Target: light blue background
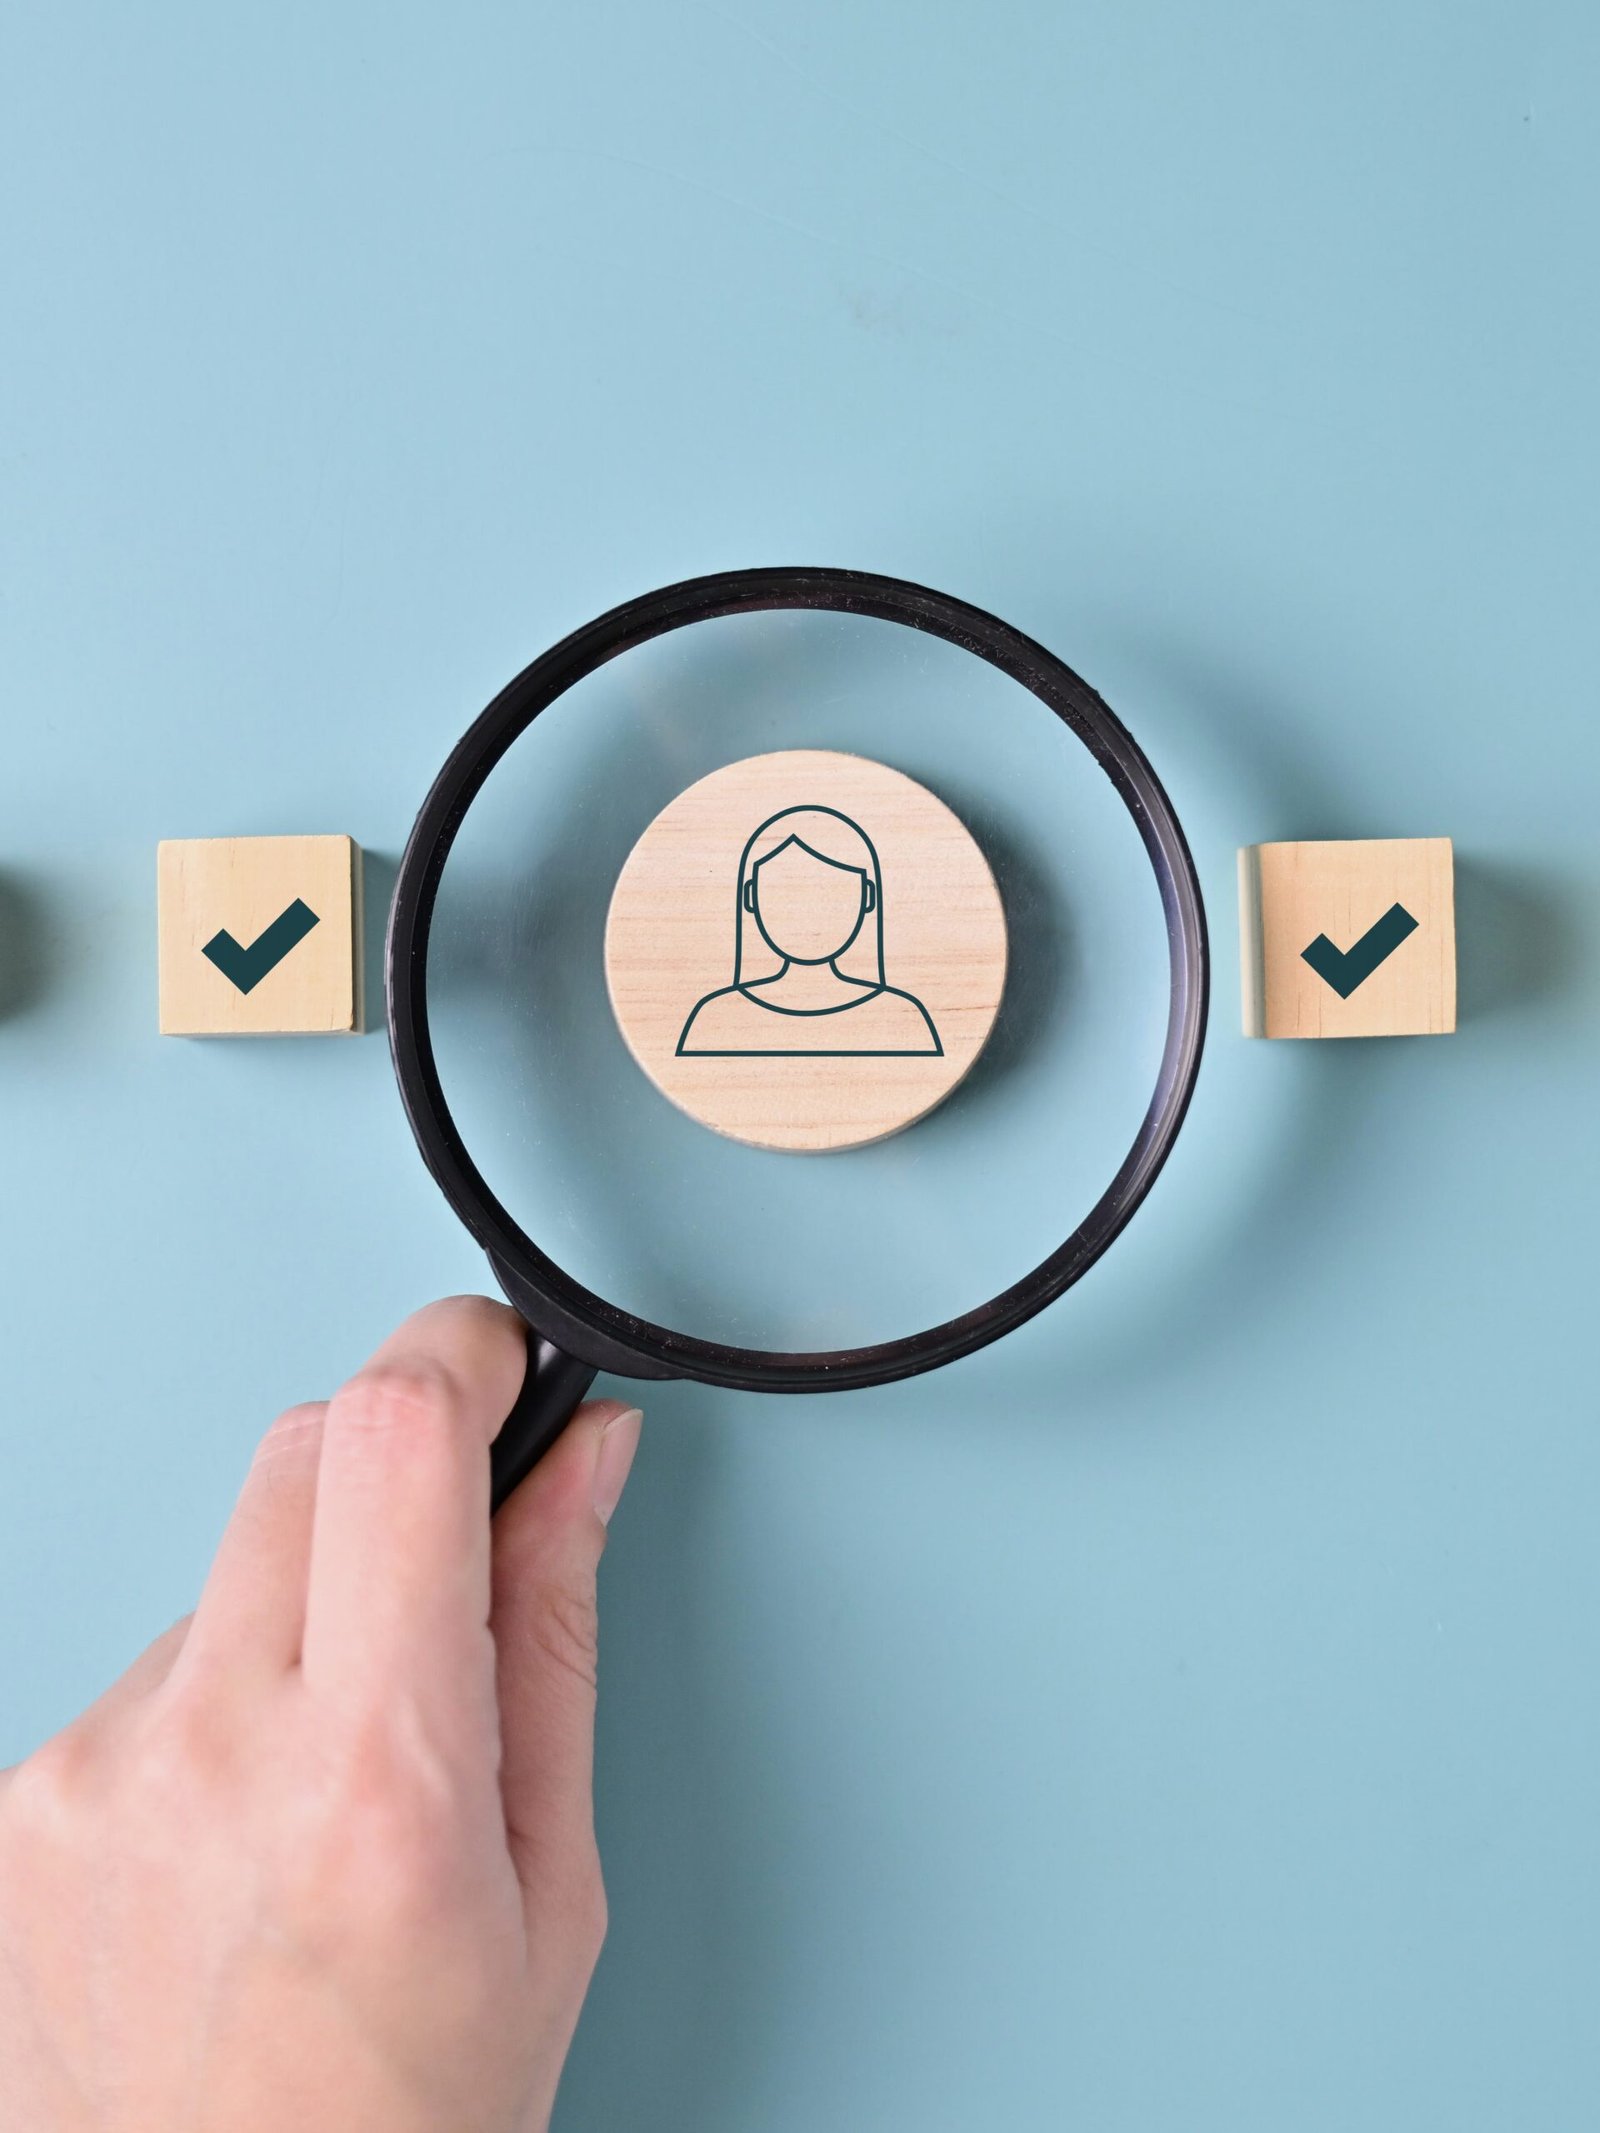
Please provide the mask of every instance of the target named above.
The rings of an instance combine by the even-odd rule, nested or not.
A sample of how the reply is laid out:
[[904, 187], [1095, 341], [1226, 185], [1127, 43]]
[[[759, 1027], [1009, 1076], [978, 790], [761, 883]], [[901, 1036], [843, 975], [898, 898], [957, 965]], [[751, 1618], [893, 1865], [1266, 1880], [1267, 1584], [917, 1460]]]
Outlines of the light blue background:
[[[481, 1271], [408, 1144], [381, 1039], [198, 1045], [155, 1036], [154, 847], [159, 836], [342, 829], [391, 861], [445, 747], [507, 675], [568, 626], [653, 583], [757, 560], [845, 562], [920, 578], [990, 606], [1060, 650], [1118, 706], [1163, 769], [1200, 857], [1219, 953], [1213, 1038], [1191, 1124], [1152, 1203], [1069, 1301], [988, 1356], [876, 1395], [795, 1404], [663, 1388], [607, 1564], [600, 1812], [615, 1924], [557, 2115], [563, 2133], [897, 2132], [1586, 2128], [1600, 2116], [1600, 1436], [1594, 1387], [1598, 858], [1596, 16], [1578, 0], [1181, 6], [1138, 0], [684, 5], [127, 7], [32, 1], [9, 11], [0, 61], [0, 797], [6, 1408], [0, 1450], [0, 1756], [22, 1753], [190, 1602], [255, 1434], [282, 1403], [329, 1389], [406, 1308]], [[1245, 839], [1429, 832], [1458, 840], [1463, 1028], [1454, 1040], [1266, 1047], [1237, 1036], [1233, 848]]]

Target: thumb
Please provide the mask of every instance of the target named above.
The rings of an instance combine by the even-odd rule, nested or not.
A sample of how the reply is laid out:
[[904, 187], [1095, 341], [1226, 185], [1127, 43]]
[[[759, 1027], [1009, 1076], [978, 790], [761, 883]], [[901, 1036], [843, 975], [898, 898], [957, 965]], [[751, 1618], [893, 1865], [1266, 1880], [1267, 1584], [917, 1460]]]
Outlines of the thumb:
[[583, 1910], [599, 1903], [592, 1796], [597, 1647], [596, 1574], [609, 1520], [631, 1467], [642, 1417], [618, 1400], [586, 1403], [493, 1521], [491, 1628], [495, 1639], [502, 1748], [501, 1783], [508, 1839], [522, 1888], [531, 1932], [536, 1922], [546, 1931], [571, 1905]]

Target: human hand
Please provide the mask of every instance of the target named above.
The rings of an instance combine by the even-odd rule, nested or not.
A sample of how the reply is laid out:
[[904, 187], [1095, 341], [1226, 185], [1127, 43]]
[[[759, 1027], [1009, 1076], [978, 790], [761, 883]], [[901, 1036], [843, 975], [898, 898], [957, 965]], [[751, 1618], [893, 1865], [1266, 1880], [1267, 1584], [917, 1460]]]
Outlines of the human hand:
[[596, 1564], [637, 1443], [638, 1414], [613, 1401], [589, 1403], [490, 1525], [488, 1445], [522, 1382], [525, 1337], [512, 1311], [480, 1297], [453, 1297], [414, 1314], [331, 1400], [289, 1410], [262, 1440], [194, 1614], [172, 1626], [88, 1712], [0, 1779], [0, 2124], [27, 2133], [536, 2133], [544, 2127], [606, 1924], [592, 1816]]

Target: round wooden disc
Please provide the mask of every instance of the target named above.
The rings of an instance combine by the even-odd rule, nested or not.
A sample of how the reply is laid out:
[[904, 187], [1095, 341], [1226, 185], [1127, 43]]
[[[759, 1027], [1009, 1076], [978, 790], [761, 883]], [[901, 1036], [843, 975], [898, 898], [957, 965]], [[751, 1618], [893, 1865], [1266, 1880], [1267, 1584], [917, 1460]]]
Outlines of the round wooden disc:
[[717, 1132], [760, 1147], [812, 1151], [858, 1146], [887, 1136], [926, 1114], [963, 1079], [987, 1040], [1001, 999], [1008, 957], [1004, 916], [992, 873], [973, 838], [944, 803], [911, 778], [862, 756], [797, 749], [748, 758], [711, 773], [675, 798], [644, 831], [620, 873], [608, 914], [605, 961], [611, 1001], [624, 1038], [646, 1075], [679, 1107]]

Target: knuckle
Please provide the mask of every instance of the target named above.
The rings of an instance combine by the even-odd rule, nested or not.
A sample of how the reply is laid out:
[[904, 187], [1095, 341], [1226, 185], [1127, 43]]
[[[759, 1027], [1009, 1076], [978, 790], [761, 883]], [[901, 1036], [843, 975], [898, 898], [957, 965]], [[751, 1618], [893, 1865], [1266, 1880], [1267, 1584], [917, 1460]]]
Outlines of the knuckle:
[[509, 1336], [521, 1341], [525, 1339], [521, 1322], [512, 1307], [503, 1301], [477, 1293], [465, 1293], [450, 1299], [450, 1307], [466, 1322], [471, 1322], [474, 1331], [491, 1338]]
[[435, 1752], [416, 1723], [401, 1710], [374, 1709], [345, 1725], [308, 1791], [294, 1848], [293, 1898], [303, 1919], [325, 1919], [331, 1914], [410, 1929], [443, 1911], [457, 1896], [462, 1817], [458, 1789], [447, 1758]]
[[349, 1381], [336, 1397], [342, 1427], [380, 1435], [433, 1436], [452, 1428], [459, 1404], [454, 1380], [443, 1365], [424, 1359], [374, 1365]]
[[236, 1754], [231, 1715], [215, 1685], [203, 1675], [178, 1687], [171, 1681], [149, 1701], [138, 1729], [129, 1771], [141, 1791], [158, 1799], [169, 1813], [175, 1803], [215, 1797], [225, 1793], [236, 1770]]
[[585, 1959], [590, 1970], [597, 1964], [609, 1928], [609, 1905], [597, 1859], [573, 1899], [570, 1926], [573, 1944]]
[[307, 1401], [292, 1406], [281, 1413], [269, 1427], [259, 1442], [255, 1455], [257, 1462], [263, 1462], [297, 1449], [306, 1439], [315, 1437], [322, 1427], [326, 1403], [319, 1401]]
[[598, 1618], [595, 1594], [552, 1584], [544, 1589], [530, 1613], [528, 1635], [539, 1654], [558, 1671], [575, 1678], [592, 1692], [597, 1686], [598, 1652]]
[[9, 1773], [5, 1796], [7, 1825], [25, 1844], [32, 1839], [69, 1837], [94, 1798], [98, 1759], [89, 1729], [75, 1723], [50, 1738]]
[[174, 1619], [147, 1649], [150, 1654], [164, 1657], [177, 1654], [184, 1647], [195, 1618], [195, 1611], [192, 1607], [184, 1614]]
[[536, 1831], [512, 1825], [510, 1833], [519, 1876], [543, 1934], [587, 1975], [598, 1961], [609, 1927], [609, 1907], [598, 1850], [591, 1830], [585, 1840], [569, 1830], [556, 1842], [549, 1830]]

